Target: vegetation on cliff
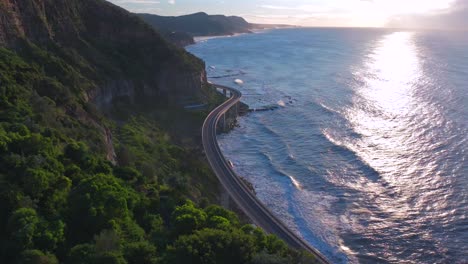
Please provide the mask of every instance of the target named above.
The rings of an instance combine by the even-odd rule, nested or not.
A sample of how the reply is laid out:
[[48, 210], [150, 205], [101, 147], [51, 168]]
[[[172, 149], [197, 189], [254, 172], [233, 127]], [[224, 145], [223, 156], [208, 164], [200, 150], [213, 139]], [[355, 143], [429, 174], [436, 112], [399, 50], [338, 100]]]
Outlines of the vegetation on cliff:
[[165, 39], [181, 47], [189, 45], [195, 42], [193, 37], [198, 36], [215, 36], [232, 35], [240, 33], [250, 33], [254, 30], [259, 30], [279, 28], [290, 28], [290, 25], [270, 24], [256, 24], [248, 23], [244, 18], [236, 16], [210, 15], [202, 12], [192, 14], [179, 16], [161, 16], [153, 14], [136, 14], [146, 22], [160, 32]]
[[149, 24], [158, 29], [169, 32], [184, 32], [194, 36], [226, 35], [231, 35], [237, 33], [249, 33], [251, 25], [241, 17], [218, 15], [211, 15], [201, 12], [193, 14], [174, 17], [161, 16], [150, 14], [139, 14], [137, 15]]
[[238, 33], [250, 33], [251, 25], [241, 17], [217, 15], [210, 15], [201, 12], [193, 14], [174, 17], [160, 16], [152, 14], [139, 14], [137, 15], [160, 32], [168, 40], [179, 46], [185, 46], [194, 43], [193, 36], [207, 36], [230, 35]]
[[[184, 112], [176, 103], [182, 100], [200, 100], [212, 103], [217, 98], [204, 85], [203, 62], [167, 43], [150, 27], [138, 18], [111, 4], [98, 0], [20, 0], [14, 1], [0, 0], [0, 200], [0, 263], [291, 263], [308, 263], [309, 255], [290, 249], [276, 237], [264, 234], [260, 229], [240, 223], [235, 214], [211, 203], [216, 202], [218, 183], [202, 158], [197, 143], [196, 127], [204, 120], [202, 114]], [[186, 134], [174, 133], [185, 125]], [[180, 78], [172, 84], [172, 78]]]

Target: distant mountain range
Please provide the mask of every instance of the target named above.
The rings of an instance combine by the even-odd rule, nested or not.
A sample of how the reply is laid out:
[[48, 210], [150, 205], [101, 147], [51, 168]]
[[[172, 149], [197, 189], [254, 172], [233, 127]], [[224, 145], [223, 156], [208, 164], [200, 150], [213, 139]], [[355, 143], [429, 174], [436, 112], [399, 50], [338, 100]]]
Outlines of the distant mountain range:
[[250, 33], [256, 29], [276, 28], [281, 27], [290, 27], [285, 25], [264, 25], [248, 23], [244, 18], [236, 16], [211, 15], [202, 12], [175, 17], [173, 16], [162, 16], [150, 14], [136, 14], [139, 16], [146, 22], [152, 26], [157, 30], [168, 40], [179, 46], [186, 46], [194, 43], [193, 37], [198, 36], [208, 36], [231, 35], [239, 33]]

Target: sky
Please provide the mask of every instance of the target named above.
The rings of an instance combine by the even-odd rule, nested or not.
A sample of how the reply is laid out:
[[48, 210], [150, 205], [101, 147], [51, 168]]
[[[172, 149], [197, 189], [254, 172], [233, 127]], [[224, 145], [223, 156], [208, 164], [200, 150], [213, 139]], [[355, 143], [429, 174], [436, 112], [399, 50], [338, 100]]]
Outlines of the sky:
[[290, 25], [330, 27], [414, 27], [431, 28], [468, 29], [468, 0], [108, 0], [132, 12], [157, 14], [167, 16], [176, 16], [203, 11], [209, 14], [218, 14], [242, 16], [251, 23], [288, 24]]

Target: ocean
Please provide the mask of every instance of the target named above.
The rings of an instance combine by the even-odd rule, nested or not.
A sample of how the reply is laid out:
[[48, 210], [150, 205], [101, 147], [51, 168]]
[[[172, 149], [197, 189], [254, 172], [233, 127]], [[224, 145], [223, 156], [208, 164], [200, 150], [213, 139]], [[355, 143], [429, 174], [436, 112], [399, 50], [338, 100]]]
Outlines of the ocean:
[[468, 35], [458, 32], [426, 31], [402, 31], [382, 29], [337, 29], [302, 28], [273, 30], [254, 34], [204, 40], [186, 49], [206, 61], [207, 72], [211, 82], [237, 87], [243, 94], [243, 101], [253, 109], [277, 106], [275, 110], [251, 113], [238, 119], [238, 127], [227, 134], [219, 135], [219, 142], [225, 156], [233, 163], [235, 171], [254, 185], [257, 196], [293, 230], [318, 249], [334, 263], [468, 263]]

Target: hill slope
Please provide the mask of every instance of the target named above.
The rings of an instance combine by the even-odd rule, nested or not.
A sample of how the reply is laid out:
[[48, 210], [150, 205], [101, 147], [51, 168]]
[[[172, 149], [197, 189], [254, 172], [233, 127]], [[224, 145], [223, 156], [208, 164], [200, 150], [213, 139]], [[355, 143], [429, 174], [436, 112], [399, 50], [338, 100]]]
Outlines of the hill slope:
[[16, 1], [1, 0], [1, 8], [8, 10], [0, 15], [0, 43], [10, 47], [17, 47], [18, 41], [24, 38], [42, 48], [55, 49], [63, 54], [70, 63], [82, 68], [81, 72], [95, 81], [96, 90], [88, 90], [92, 99], [102, 93], [119, 93], [119, 86], [128, 86], [125, 92], [136, 96], [176, 100], [180, 96], [195, 96], [204, 80], [204, 66], [202, 61], [175, 47], [163, 41], [161, 37], [142, 21], [124, 10], [104, 1], [52, 1], [48, 0]]
[[193, 36], [200, 36], [232, 35], [238, 33], [250, 33], [251, 25], [241, 17], [218, 15], [210, 15], [201, 12], [193, 14], [175, 17], [169, 17], [150, 14], [139, 14], [137, 15], [163, 34], [168, 40], [181, 46], [193, 43]]
[[175, 17], [169, 17], [150, 14], [138, 14], [141, 18], [151, 25], [158, 29], [170, 32], [185, 32], [193, 36], [227, 35], [231, 35], [237, 33], [246, 33], [250, 32], [250, 24], [241, 17], [218, 15], [211, 15], [202, 12], [193, 14]]
[[[218, 184], [196, 147], [188, 147], [171, 129], [191, 131], [186, 127], [199, 129], [205, 113], [188, 113], [176, 106], [180, 101], [197, 100], [215, 104], [217, 97], [206, 88], [203, 62], [163, 40], [152, 28], [137, 17], [103, 0], [0, 0], [0, 201], [0, 263], [272, 263], [276, 262], [304, 263], [305, 254], [287, 248], [283, 242], [249, 225], [243, 226], [234, 214], [218, 206], [207, 206], [216, 199]], [[196, 137], [194, 132], [187, 133], [189, 137]], [[198, 202], [203, 209], [187, 199]]]

